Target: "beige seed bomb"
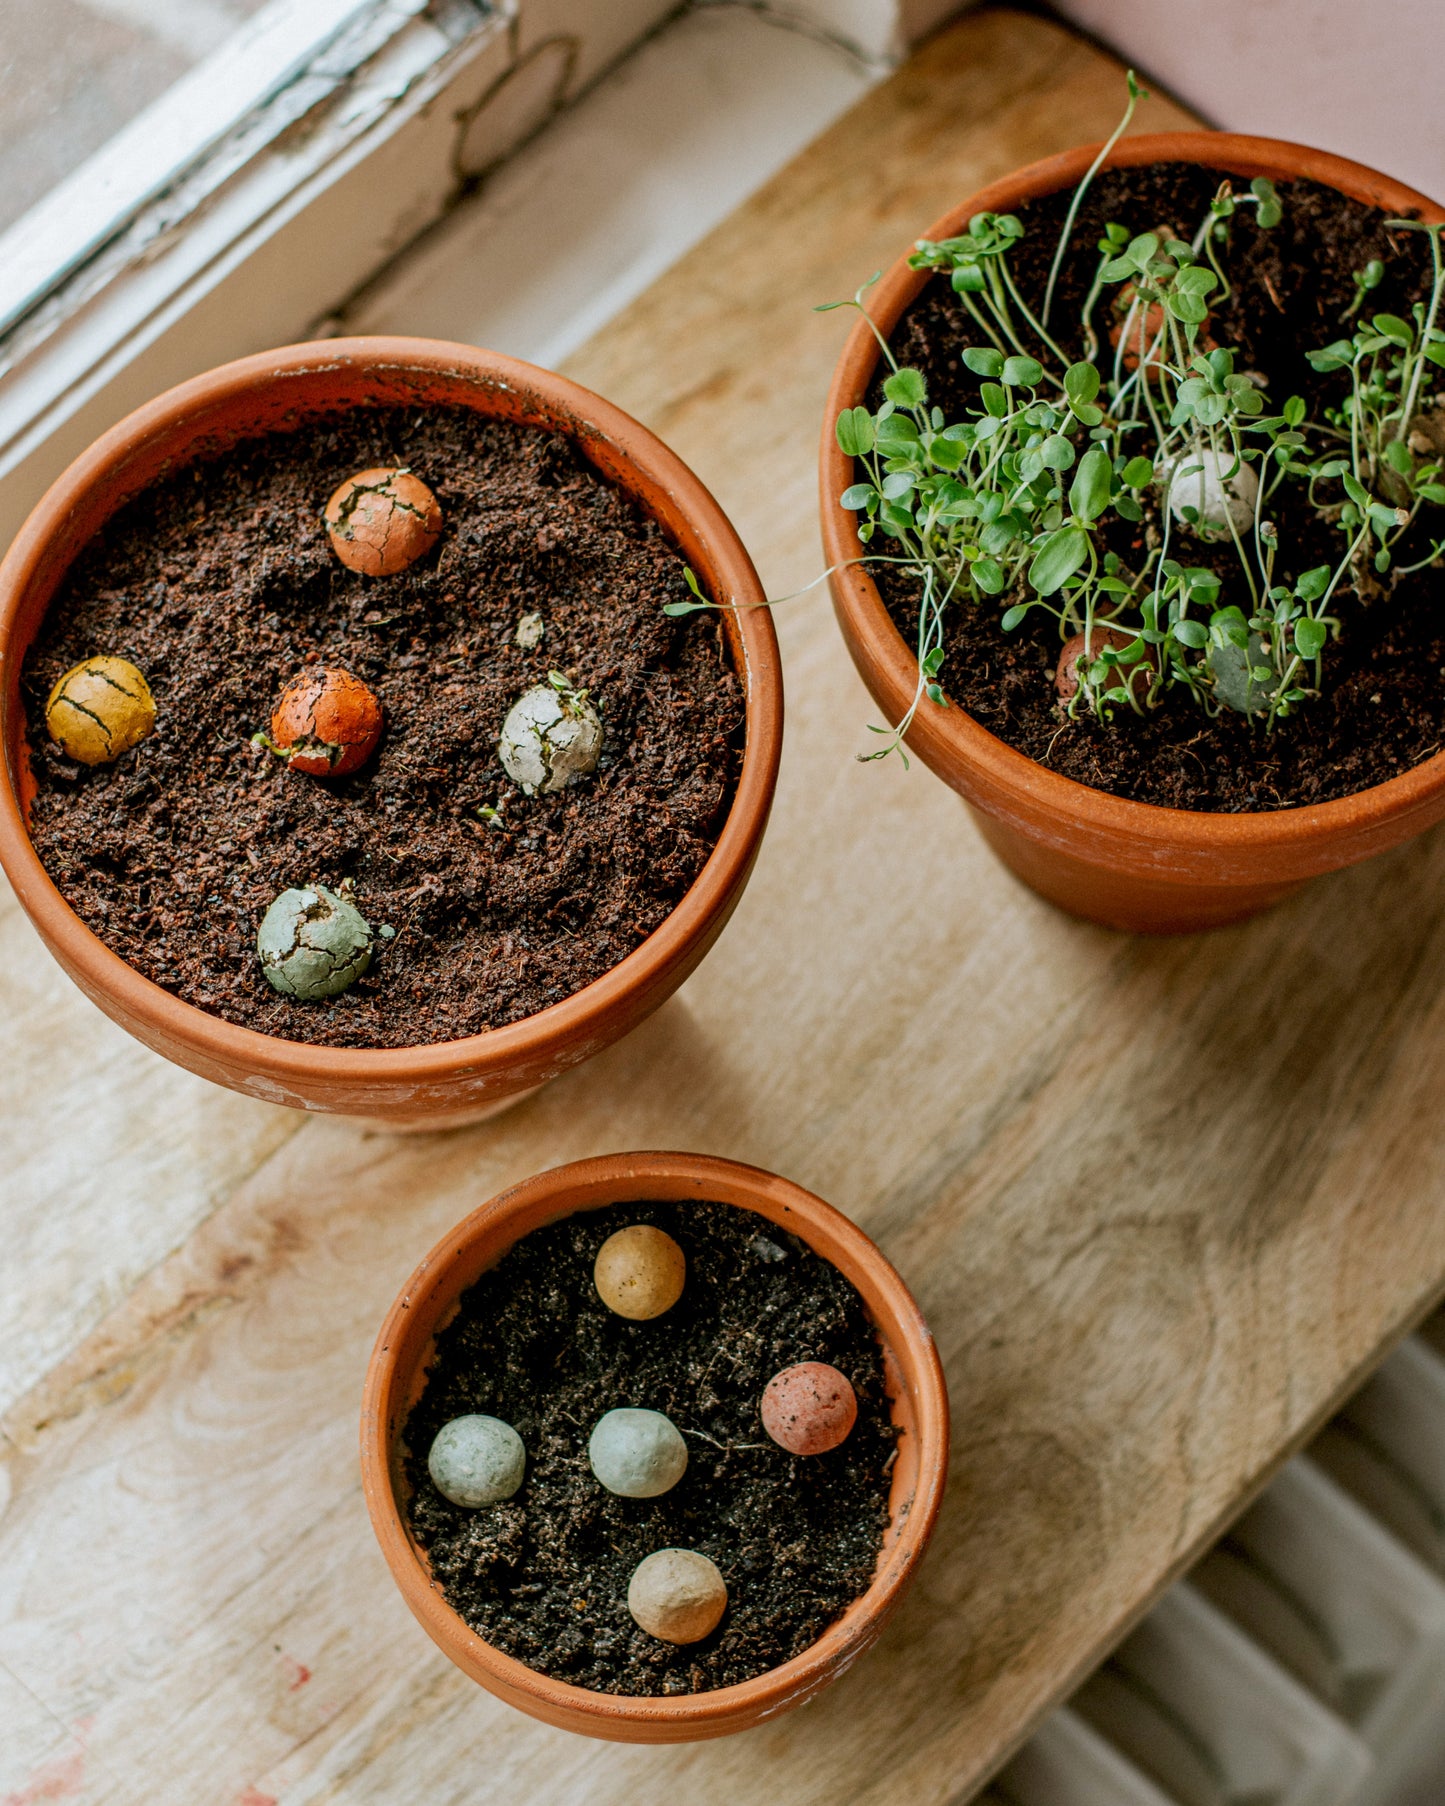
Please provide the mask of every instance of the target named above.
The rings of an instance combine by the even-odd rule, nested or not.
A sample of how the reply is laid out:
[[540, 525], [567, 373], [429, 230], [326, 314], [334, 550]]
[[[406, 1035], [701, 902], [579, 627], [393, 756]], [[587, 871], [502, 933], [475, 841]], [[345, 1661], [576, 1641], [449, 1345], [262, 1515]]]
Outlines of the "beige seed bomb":
[[654, 1319], [669, 1310], [680, 1298], [686, 1281], [686, 1258], [681, 1247], [669, 1234], [653, 1226], [637, 1224], [617, 1231], [607, 1238], [596, 1256], [594, 1279], [599, 1295], [608, 1308], [624, 1318], [637, 1321]]
[[719, 1569], [708, 1557], [694, 1550], [666, 1548], [649, 1555], [636, 1567], [629, 1584], [627, 1602], [632, 1617], [644, 1632], [662, 1641], [678, 1645], [696, 1643], [709, 1635], [720, 1622], [728, 1603], [727, 1588]]
[[72, 667], [52, 689], [46, 707], [46, 730], [69, 758], [88, 766], [111, 763], [144, 739], [155, 725], [156, 707], [146, 679], [136, 666], [119, 657], [100, 656], [87, 659]]

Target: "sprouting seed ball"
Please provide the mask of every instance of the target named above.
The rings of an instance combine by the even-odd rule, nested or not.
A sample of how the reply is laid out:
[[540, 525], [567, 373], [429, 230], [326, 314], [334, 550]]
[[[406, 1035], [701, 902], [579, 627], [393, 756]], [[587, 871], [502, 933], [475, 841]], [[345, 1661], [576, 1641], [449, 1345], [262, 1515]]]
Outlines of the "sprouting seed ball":
[[303, 889], [289, 889], [277, 896], [266, 912], [257, 935], [257, 951], [264, 974], [276, 991], [308, 1002], [339, 995], [368, 969], [373, 931], [352, 903], [319, 884]]
[[46, 730], [69, 758], [88, 766], [111, 763], [151, 733], [157, 712], [146, 678], [135, 665], [120, 657], [97, 655], [74, 666], [54, 685], [46, 705]]
[[[1235, 459], [1232, 451], [1217, 452], [1211, 445], [1196, 445], [1179, 452], [1160, 469], [1173, 519], [1200, 538], [1208, 541], [1229, 539], [1232, 532], [1242, 537], [1252, 529], [1259, 481], [1252, 467]], [[1197, 517], [1191, 521], [1185, 510]]]
[[[1090, 632], [1072, 635], [1063, 643], [1055, 674], [1055, 690], [1061, 702], [1068, 703], [1079, 689], [1079, 664], [1082, 659], [1086, 666], [1109, 648], [1121, 653], [1133, 643], [1128, 635], [1109, 627], [1095, 625]], [[1117, 669], [1108, 687], [1128, 686], [1142, 702], [1156, 673], [1150, 654], [1147, 652], [1133, 665]]]
[[358, 472], [337, 487], [325, 506], [324, 517], [333, 551], [345, 566], [365, 576], [388, 576], [400, 573], [432, 549], [441, 535], [442, 513], [434, 493], [407, 468], [375, 467]]
[[541, 684], [525, 692], [512, 707], [505, 719], [498, 745], [499, 758], [508, 775], [527, 795], [557, 792], [594, 771], [601, 753], [603, 732], [599, 715], [582, 693]]
[[662, 1229], [640, 1223], [614, 1232], [603, 1242], [594, 1264], [594, 1279], [599, 1295], [608, 1308], [626, 1319], [641, 1321], [657, 1318], [671, 1308], [681, 1296], [686, 1281], [686, 1258], [680, 1245]]
[[303, 671], [286, 684], [270, 720], [271, 748], [285, 757], [292, 770], [315, 776], [343, 776], [355, 771], [372, 755], [381, 735], [383, 720], [380, 704], [369, 687], [347, 671], [334, 667], [314, 667]]
[[634, 1571], [629, 1584], [627, 1602], [632, 1617], [644, 1632], [665, 1642], [680, 1645], [695, 1643], [708, 1636], [719, 1623], [728, 1604], [727, 1588], [719, 1569], [708, 1557], [694, 1550], [666, 1548], [648, 1555]]
[[654, 1498], [667, 1492], [681, 1480], [688, 1463], [687, 1447], [680, 1433], [664, 1414], [646, 1409], [618, 1408], [605, 1413], [596, 1423], [588, 1443], [588, 1460], [598, 1481], [612, 1493], [628, 1498]]
[[484, 1414], [471, 1414], [452, 1419], [437, 1433], [428, 1455], [428, 1473], [439, 1491], [452, 1503], [467, 1508], [477, 1508], [510, 1498], [522, 1485], [526, 1461], [525, 1447], [517, 1431], [503, 1420]]
[[807, 1456], [826, 1453], [844, 1442], [856, 1423], [857, 1405], [855, 1391], [846, 1376], [827, 1363], [805, 1362], [786, 1369], [774, 1376], [763, 1393], [760, 1409], [763, 1426], [771, 1439], [792, 1454]]

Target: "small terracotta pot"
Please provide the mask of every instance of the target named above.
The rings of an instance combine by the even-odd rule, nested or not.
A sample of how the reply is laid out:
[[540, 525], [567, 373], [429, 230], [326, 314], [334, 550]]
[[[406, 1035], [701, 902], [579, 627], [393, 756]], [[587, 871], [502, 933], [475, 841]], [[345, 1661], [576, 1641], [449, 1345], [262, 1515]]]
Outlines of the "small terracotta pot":
[[[946, 1482], [949, 1434], [947, 1392], [932, 1336], [902, 1280], [867, 1236], [832, 1206], [781, 1177], [736, 1162], [685, 1153], [639, 1152], [580, 1161], [539, 1174], [490, 1200], [456, 1226], [418, 1266], [384, 1321], [368, 1370], [361, 1419], [361, 1463], [366, 1500], [385, 1558], [412, 1612], [446, 1655], [473, 1679], [507, 1702], [555, 1726], [608, 1740], [655, 1743], [694, 1741], [733, 1733], [805, 1702], [845, 1671], [875, 1641], [908, 1585], [933, 1530]], [[873, 1583], [807, 1651], [752, 1681], [695, 1695], [650, 1697], [603, 1694], [552, 1679], [495, 1650], [444, 1601], [402, 1513], [408, 1491], [398, 1451], [404, 1424], [424, 1385], [438, 1329], [451, 1317], [461, 1294], [527, 1233], [579, 1211], [635, 1200], [709, 1200], [748, 1208], [796, 1235], [838, 1268], [860, 1293], [879, 1332], [899, 1444], [891, 1475], [890, 1520]]]
[[[636, 1026], [678, 988], [712, 945], [742, 894], [766, 826], [782, 743], [782, 682], [776, 637], [756, 572], [737, 534], [705, 487], [663, 443], [620, 410], [570, 381], [525, 363], [461, 345], [405, 338], [365, 338], [299, 345], [239, 360], [185, 383], [131, 414], [75, 461], [39, 502], [0, 567], [0, 740], [0, 860], [30, 918], [61, 965], [95, 1004], [149, 1047], [204, 1077], [276, 1103], [385, 1119], [399, 1127], [438, 1127], [484, 1114], [594, 1055]], [[482, 415], [566, 433], [605, 477], [642, 503], [715, 596], [745, 605], [719, 615], [746, 702], [746, 743], [739, 786], [717, 844], [694, 884], [661, 927], [607, 973], [563, 1001], [515, 1024], [485, 1034], [416, 1048], [361, 1050], [305, 1045], [233, 1025], [172, 995], [139, 974], [80, 922], [41, 866], [25, 826], [33, 788], [19, 686], [22, 660], [57, 589], [80, 550], [128, 499], [177, 468], [269, 430], [290, 430], [343, 409], [389, 405], [467, 405]]]
[[[924, 704], [906, 736], [909, 750], [964, 797], [987, 842], [1010, 869], [1047, 899], [1072, 913], [1115, 927], [1148, 932], [1186, 932], [1244, 919], [1286, 897], [1316, 875], [1349, 866], [1413, 837], [1445, 817], [1445, 754], [1437, 754], [1399, 777], [1337, 801], [1252, 815], [1175, 810], [1119, 798], [1047, 770], [994, 736], [955, 704], [946, 709]], [[1126, 138], [1110, 153], [1109, 168], [1184, 161], [1243, 178], [1313, 179], [1361, 202], [1437, 222], [1445, 218], [1438, 204], [1368, 168], [1316, 150], [1274, 140], [1220, 133], [1174, 133]], [[890, 723], [901, 720], [915, 692], [916, 658], [891, 620], [867, 567], [849, 565], [830, 578], [836, 613], [856, 667]], [[865, 402], [880, 352], [866, 323], [860, 320], [843, 349], [828, 398], [819, 466], [825, 560], [831, 567], [863, 554], [854, 516], [837, 502], [852, 480], [853, 461], [837, 447], [833, 425], [841, 409]], [[1087, 145], [1027, 167], [976, 193], [920, 235], [936, 241], [961, 234], [979, 210], [1003, 211], [1078, 184], [1099, 148]], [[881, 332], [888, 335], [930, 279], [930, 272], [909, 269], [906, 253], [870, 293], [868, 307]]]

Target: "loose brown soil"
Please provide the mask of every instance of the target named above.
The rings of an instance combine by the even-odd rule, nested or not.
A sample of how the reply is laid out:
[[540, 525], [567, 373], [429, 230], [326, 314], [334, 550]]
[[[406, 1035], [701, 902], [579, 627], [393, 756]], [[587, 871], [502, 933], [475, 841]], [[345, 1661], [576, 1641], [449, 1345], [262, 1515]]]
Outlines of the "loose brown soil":
[[[412, 1527], [449, 1602], [477, 1632], [505, 1653], [555, 1678], [609, 1693], [654, 1695], [699, 1692], [752, 1679], [806, 1649], [871, 1582], [888, 1517], [889, 1472], [896, 1449], [878, 1341], [858, 1293], [831, 1265], [756, 1213], [716, 1203], [637, 1203], [580, 1214], [527, 1236], [462, 1297], [458, 1314], [438, 1338], [435, 1362], [405, 1430]], [[675, 1648], [640, 1631], [626, 1608], [627, 1581], [642, 1558], [663, 1547], [695, 1548], [716, 1562], [729, 1588], [729, 1607], [718, 1629], [698, 1644]], [[436, 1432], [451, 1418], [476, 1411], [511, 1423], [527, 1446], [527, 1477], [513, 1500], [474, 1512], [452, 1505], [432, 1486], [425, 1459]], [[623, 1406], [661, 1410], [685, 1436], [690, 1462], [681, 1482], [659, 1498], [637, 1501], [612, 1495], [591, 1475], [586, 1440], [603, 1412]], [[770, 1441], [758, 1418], [761, 1392], [777, 1370], [804, 1360], [828, 1361], [849, 1377], [860, 1412], [849, 1439], [829, 1454], [797, 1458]], [[680, 1303], [651, 1322], [628, 1322], [602, 1305], [591, 1278], [597, 1250], [613, 1230], [639, 1222], [656, 1224], [680, 1241], [689, 1265]]]
[[[1259, 722], [1228, 711], [1212, 721], [1177, 691], [1145, 719], [1067, 721], [1058, 710], [1052, 682], [1061, 644], [1055, 622], [1038, 610], [1015, 633], [1003, 633], [995, 608], [956, 609], [946, 626], [943, 683], [948, 696], [998, 737], [1054, 771], [1114, 794], [1172, 807], [1227, 812], [1270, 810], [1345, 796], [1395, 776], [1440, 750], [1445, 733], [1445, 571], [1436, 566], [1400, 580], [1368, 605], [1351, 592], [1336, 597], [1344, 631], [1325, 653], [1323, 694], [1266, 734]], [[1340, 377], [1314, 373], [1304, 354], [1349, 332], [1341, 317], [1355, 293], [1351, 273], [1378, 256], [1388, 272], [1364, 309], [1409, 315], [1411, 303], [1429, 294], [1428, 251], [1419, 234], [1386, 230], [1386, 215], [1309, 181], [1279, 184], [1285, 212], [1280, 226], [1261, 232], [1249, 211], [1235, 216], [1232, 247], [1222, 256], [1235, 293], [1212, 313], [1209, 329], [1220, 343], [1237, 349], [1236, 368], [1264, 374], [1272, 408], [1299, 393], [1316, 417], [1323, 399], [1340, 403]], [[1070, 334], [1097, 264], [1096, 243], [1110, 220], [1139, 233], [1165, 224], [1190, 236], [1221, 178], [1183, 163], [1103, 173], [1084, 200], [1054, 304], [1055, 337], [1071, 356], [1083, 355], [1080, 337]], [[943, 277], [934, 276], [891, 338], [898, 359], [925, 372], [932, 400], [953, 420], [977, 406], [978, 380], [961, 365], [961, 350], [982, 337]], [[1285, 483], [1270, 500], [1281, 543], [1280, 569], [1293, 575], [1340, 557], [1345, 542], [1304, 504], [1305, 486]], [[1067, 192], [1018, 209], [1027, 232], [1011, 263], [1021, 290], [1037, 311], [1069, 199]], [[1172, 549], [1179, 562], [1216, 569], [1225, 583], [1219, 602], [1249, 606], [1233, 550], [1197, 540], [1176, 530]], [[882, 566], [873, 568], [889, 611], [911, 645], [917, 638], [918, 582]], [[1111, 548], [1137, 561], [1152, 519], [1136, 529], [1122, 524]], [[1426, 508], [1411, 561], [1427, 554], [1431, 516], [1436, 537], [1445, 532], [1445, 510]], [[1107, 290], [1095, 323], [1110, 321]]]
[[[607, 971], [659, 926], [697, 877], [722, 827], [740, 769], [745, 706], [714, 616], [667, 619], [662, 604], [685, 595], [682, 561], [657, 528], [559, 436], [483, 420], [469, 410], [358, 410], [336, 421], [251, 442], [152, 489], [121, 512], [76, 564], [25, 663], [23, 686], [38, 785], [32, 836], [46, 868], [81, 919], [146, 977], [230, 1022], [300, 1041], [343, 1046], [399, 1046], [443, 1041], [515, 1021], [561, 1000]], [[327, 1004], [284, 999], [262, 978], [253, 947], [260, 916], [284, 888], [349, 880], [371, 926], [396, 932], [376, 942], [371, 972]], [[376, 690], [387, 720], [380, 750], [360, 773], [332, 781], [303, 776], [251, 744], [287, 679], [314, 663], [345, 667]], [[436, 491], [446, 517], [440, 547], [403, 574], [372, 580], [343, 569], [328, 546], [319, 511], [337, 484], [356, 469], [407, 463]], [[77, 768], [46, 741], [43, 707], [51, 685], [73, 662], [100, 651], [128, 657], [147, 675], [159, 709], [153, 735], [111, 767]], [[501, 769], [494, 746], [510, 704], [556, 669], [589, 691], [605, 723], [604, 753], [593, 776], [555, 796], [525, 798]], [[545, 637], [531, 652], [513, 643], [520, 617], [540, 612]]]

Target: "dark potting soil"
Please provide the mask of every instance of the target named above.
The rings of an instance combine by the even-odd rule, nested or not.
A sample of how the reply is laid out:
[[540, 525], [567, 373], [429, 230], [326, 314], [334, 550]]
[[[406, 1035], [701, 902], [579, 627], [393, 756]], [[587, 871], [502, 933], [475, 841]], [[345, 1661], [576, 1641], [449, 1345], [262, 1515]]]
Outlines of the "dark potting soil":
[[[1061, 644], [1055, 621], [1036, 610], [1011, 634], [998, 625], [1002, 608], [956, 606], [946, 621], [942, 682], [948, 696], [994, 734], [1049, 769], [1113, 794], [1167, 806], [1221, 812], [1263, 811], [1343, 797], [1400, 774], [1439, 750], [1445, 739], [1445, 575], [1439, 566], [1381, 584], [1382, 593], [1364, 600], [1342, 586], [1335, 599], [1343, 633], [1325, 651], [1323, 693], [1266, 732], [1260, 721], [1226, 710], [1212, 721], [1177, 690], [1143, 719], [1120, 713], [1109, 727], [1086, 715], [1070, 723], [1057, 706], [1053, 683]], [[1234, 215], [1232, 245], [1220, 255], [1235, 292], [1212, 311], [1207, 330], [1237, 353], [1235, 368], [1265, 375], [1272, 410], [1298, 393], [1316, 418], [1323, 399], [1340, 404], [1341, 376], [1316, 374], [1305, 355], [1354, 329], [1341, 318], [1354, 296], [1352, 273], [1377, 256], [1386, 264], [1385, 282], [1366, 299], [1364, 315], [1387, 310], [1404, 315], [1429, 292], [1429, 252], [1421, 234], [1387, 230], [1387, 215], [1310, 181], [1279, 183], [1285, 214], [1279, 226], [1262, 232], [1248, 209]], [[1072, 358], [1084, 355], [1080, 336], [1070, 336], [1097, 265], [1096, 243], [1111, 220], [1137, 233], [1165, 226], [1190, 237], [1222, 178], [1182, 163], [1102, 173], [1084, 199], [1056, 294], [1050, 328]], [[932, 399], [952, 421], [978, 406], [978, 380], [961, 363], [961, 351], [982, 336], [943, 276], [934, 275], [891, 339], [899, 362], [923, 370]], [[1279, 532], [1282, 573], [1339, 561], [1345, 541], [1305, 504], [1305, 486], [1286, 481], [1270, 499]], [[1010, 258], [1019, 288], [1037, 312], [1070, 196], [1067, 192], [1019, 208], [1027, 233]], [[1249, 607], [1232, 547], [1199, 541], [1175, 525], [1174, 554], [1182, 563], [1215, 569], [1224, 581], [1219, 601]], [[911, 646], [917, 643], [919, 584], [893, 568], [878, 565], [874, 573], [890, 613]], [[1159, 521], [1147, 499], [1144, 524], [1113, 523], [1112, 547], [1128, 565]], [[1418, 532], [1416, 559], [1429, 552], [1429, 521]], [[1094, 320], [1110, 320], [1107, 289]]]
[[[42, 861], [71, 906], [112, 949], [165, 989], [234, 1023], [299, 1041], [345, 1046], [400, 1046], [449, 1040], [527, 1017], [602, 975], [658, 927], [697, 877], [722, 827], [741, 765], [745, 706], [714, 615], [666, 618], [663, 603], [686, 595], [682, 560], [657, 528], [559, 435], [482, 420], [469, 410], [358, 410], [333, 421], [252, 441], [153, 487], [122, 511], [78, 560], [25, 663], [23, 685], [37, 783], [32, 835]], [[254, 949], [260, 917], [282, 889], [351, 879], [358, 908], [377, 931], [371, 970], [346, 993], [323, 1004], [282, 998], [263, 978]], [[377, 691], [386, 719], [380, 750], [361, 772], [335, 781], [305, 777], [250, 743], [289, 677], [315, 662], [347, 668]], [[319, 512], [336, 486], [357, 469], [406, 463], [436, 492], [445, 516], [440, 547], [401, 575], [369, 579], [346, 570], [330, 550]], [[495, 744], [510, 704], [555, 669], [589, 692], [604, 722], [604, 749], [596, 773], [557, 795], [526, 798], [501, 770]], [[153, 734], [110, 767], [77, 768], [47, 741], [43, 710], [51, 685], [75, 662], [100, 652], [127, 657], [147, 675], [159, 712]], [[521, 616], [540, 613], [544, 638], [529, 652], [514, 644]]]
[[[753, 1678], [806, 1649], [871, 1582], [888, 1517], [889, 1473], [896, 1447], [877, 1336], [853, 1285], [800, 1241], [753, 1212], [716, 1203], [627, 1203], [577, 1215], [526, 1236], [462, 1297], [458, 1314], [438, 1337], [435, 1363], [404, 1431], [411, 1523], [448, 1601], [478, 1633], [505, 1653], [555, 1678], [608, 1693], [657, 1695], [705, 1691]], [[673, 1647], [639, 1630], [625, 1604], [631, 1573], [648, 1554], [665, 1547], [695, 1548], [717, 1563], [728, 1587], [729, 1605], [718, 1629], [697, 1644]], [[444, 1422], [475, 1411], [500, 1417], [517, 1429], [527, 1449], [526, 1478], [512, 1500], [472, 1512], [449, 1503], [430, 1482], [425, 1457]], [[776, 1371], [804, 1360], [826, 1361], [848, 1376], [858, 1396], [858, 1422], [842, 1446], [822, 1456], [795, 1457], [768, 1439], [758, 1415], [761, 1393]], [[605, 1411], [621, 1406], [661, 1410], [683, 1434], [690, 1461], [674, 1489], [656, 1499], [624, 1499], [605, 1490], [590, 1471], [586, 1443]], [[597, 1252], [608, 1234], [633, 1223], [655, 1223], [681, 1243], [689, 1265], [683, 1298], [659, 1319], [630, 1323], [602, 1305], [591, 1277]]]

